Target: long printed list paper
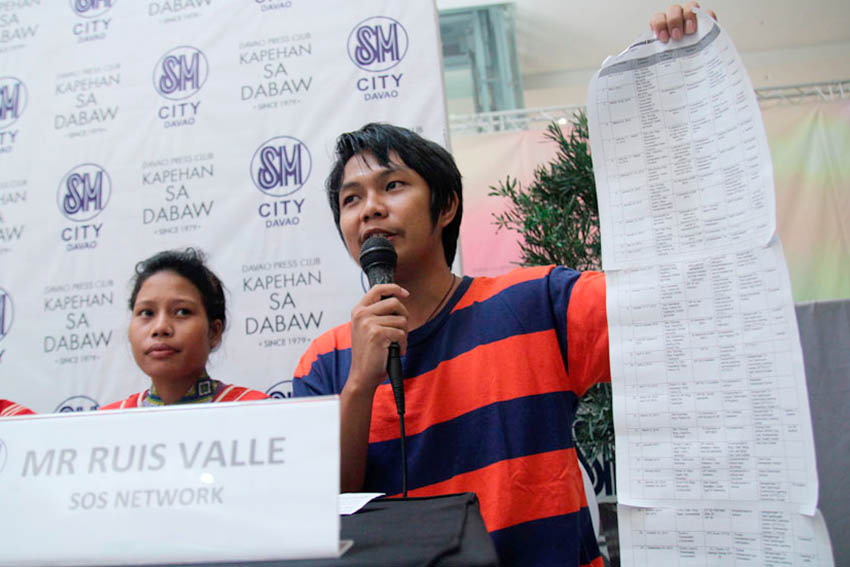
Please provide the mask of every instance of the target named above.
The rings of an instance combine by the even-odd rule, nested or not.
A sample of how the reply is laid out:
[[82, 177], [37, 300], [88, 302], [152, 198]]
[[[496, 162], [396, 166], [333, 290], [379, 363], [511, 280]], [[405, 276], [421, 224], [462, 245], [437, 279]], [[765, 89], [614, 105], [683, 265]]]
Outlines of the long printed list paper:
[[700, 13], [697, 35], [664, 45], [650, 38], [607, 60], [590, 84], [588, 113], [600, 211], [603, 263], [606, 271], [616, 445], [621, 552], [624, 564], [706, 565], [833, 564], [827, 533], [816, 511], [818, 487], [811, 422], [801, 349], [787, 270], [776, 231], [772, 165], [760, 113], [749, 78], [730, 39], [716, 23]]

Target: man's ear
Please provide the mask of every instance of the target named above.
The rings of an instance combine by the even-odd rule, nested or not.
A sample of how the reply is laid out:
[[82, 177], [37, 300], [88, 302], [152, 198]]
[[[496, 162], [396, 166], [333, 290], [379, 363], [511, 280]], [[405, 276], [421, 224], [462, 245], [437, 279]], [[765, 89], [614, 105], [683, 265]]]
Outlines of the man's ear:
[[440, 214], [437, 220], [438, 226], [442, 229], [444, 228], [453, 221], [457, 213], [458, 208], [459, 198], [457, 194], [453, 192], [450, 196], [449, 202]]

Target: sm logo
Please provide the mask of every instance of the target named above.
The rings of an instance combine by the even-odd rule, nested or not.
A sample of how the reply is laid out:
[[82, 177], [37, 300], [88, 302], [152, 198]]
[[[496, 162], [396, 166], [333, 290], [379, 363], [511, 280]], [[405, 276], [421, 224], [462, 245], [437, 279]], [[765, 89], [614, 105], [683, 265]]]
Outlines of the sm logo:
[[55, 413], [81, 412], [86, 411], [94, 411], [99, 408], [99, 404], [97, 401], [90, 397], [82, 395], [79, 395], [68, 398], [59, 404], [54, 411]]
[[7, 292], [2, 288], [0, 288], [0, 341], [2, 341], [11, 329], [13, 321], [14, 311], [11, 298]]
[[154, 69], [153, 77], [154, 87], [157, 92], [164, 97], [171, 100], [180, 100], [195, 95], [201, 88], [208, 77], [209, 67], [206, 57], [202, 51], [190, 46], [180, 46], [169, 51], [158, 61]]
[[293, 394], [292, 381], [290, 378], [276, 383], [269, 387], [264, 393], [275, 399], [282, 399], [291, 398]]
[[0, 77], [0, 130], [3, 130], [11, 126], [22, 114], [26, 106], [28, 95], [25, 84], [15, 77]]
[[255, 152], [251, 162], [251, 176], [254, 183], [259, 190], [268, 195], [275, 196], [283, 196], [291, 194], [300, 189], [310, 176], [312, 165], [311, 155], [306, 145], [298, 139], [287, 136], [279, 136], [264, 142]]
[[76, 15], [86, 18], [94, 18], [102, 15], [110, 10], [114, 4], [114, 0], [69, 0], [71, 8]]
[[397, 21], [389, 17], [377, 16], [361, 21], [351, 32], [348, 39], [348, 52], [351, 59], [357, 66], [366, 71], [373, 72], [385, 71], [395, 66], [405, 57], [408, 47], [408, 36], [404, 27]]
[[96, 217], [107, 205], [112, 191], [111, 180], [107, 172], [101, 167], [95, 164], [86, 163], [75, 167], [65, 174], [59, 185], [57, 196], [58, 207], [65, 217], [75, 222], [84, 222]]

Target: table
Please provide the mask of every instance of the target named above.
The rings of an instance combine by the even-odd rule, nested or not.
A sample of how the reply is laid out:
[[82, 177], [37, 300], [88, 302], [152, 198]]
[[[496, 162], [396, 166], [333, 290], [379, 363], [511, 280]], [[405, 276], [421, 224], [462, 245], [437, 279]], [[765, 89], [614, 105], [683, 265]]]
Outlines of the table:
[[484, 526], [475, 493], [463, 493], [428, 498], [382, 499], [372, 501], [355, 514], [341, 517], [341, 539], [354, 541], [354, 546], [338, 559], [212, 563], [196, 564], [208, 567], [234, 567], [238, 565], [249, 565], [253, 567], [314, 567], [319, 566], [372, 567], [377, 565], [408, 566], [497, 566], [498, 560], [492, 541]]

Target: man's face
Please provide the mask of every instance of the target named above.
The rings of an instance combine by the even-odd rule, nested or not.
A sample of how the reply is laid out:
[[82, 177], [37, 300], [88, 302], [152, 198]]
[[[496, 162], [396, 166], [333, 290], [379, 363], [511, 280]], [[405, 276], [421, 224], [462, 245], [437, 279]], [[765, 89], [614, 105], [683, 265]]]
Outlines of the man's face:
[[370, 236], [378, 234], [388, 238], [395, 248], [398, 255], [397, 273], [421, 265], [436, 255], [445, 263], [441, 238], [442, 229], [454, 217], [455, 207], [441, 214], [436, 225], [432, 222], [430, 212], [430, 189], [424, 179], [415, 171], [407, 166], [395, 152], [390, 152], [388, 166], [382, 166], [372, 153], [356, 154], [345, 164], [339, 197], [340, 229], [349, 252], [357, 260], [363, 242]]

